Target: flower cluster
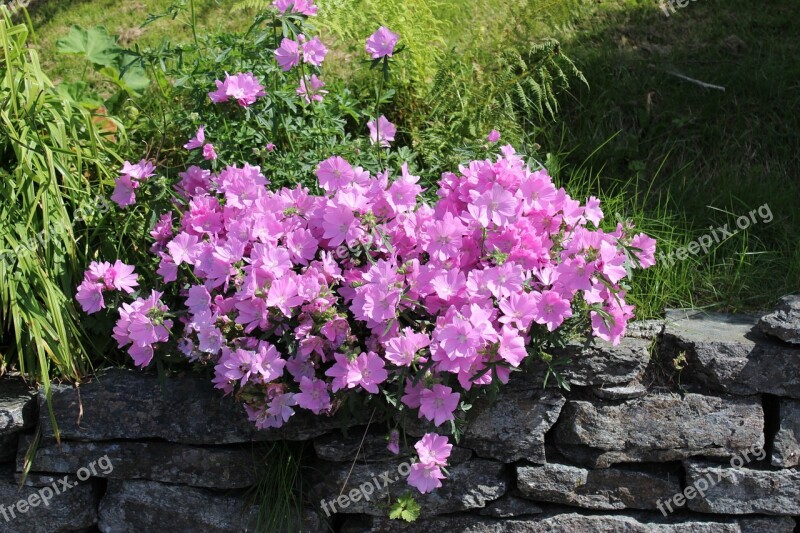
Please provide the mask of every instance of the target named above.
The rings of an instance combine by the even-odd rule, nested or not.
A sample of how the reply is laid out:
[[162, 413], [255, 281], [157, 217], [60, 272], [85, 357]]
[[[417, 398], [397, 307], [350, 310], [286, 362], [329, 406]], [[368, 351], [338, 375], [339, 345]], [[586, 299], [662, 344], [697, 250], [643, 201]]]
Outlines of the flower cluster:
[[78, 288], [76, 298], [85, 312], [89, 314], [95, 313], [105, 308], [105, 303], [103, 293], [109, 291], [123, 291], [129, 294], [134, 291], [134, 287], [138, 286], [138, 275], [134, 273], [134, 267], [117, 260], [113, 265], [108, 262], [92, 262], [84, 275], [84, 279]]
[[[174, 185], [173, 211], [162, 214], [149, 234], [163, 289], [122, 305], [113, 336], [139, 367], [149, 365], [158, 348], [176, 347], [192, 363], [213, 366], [215, 387], [236, 397], [258, 429], [282, 427], [300, 410], [327, 417], [354, 394], [363, 395], [440, 427], [456, 421], [467, 395], [508, 378], [530, 356], [528, 347], [566, 325], [585, 325], [595, 336], [618, 344], [634, 311], [626, 301], [626, 280], [633, 269], [654, 265], [655, 240], [620, 222], [611, 232], [599, 228], [604, 215], [599, 200], [591, 196], [583, 203], [555, 185], [545, 169], [532, 167], [510, 146], [496, 146], [501, 134], [493, 130], [488, 138], [495, 156], [471, 161], [441, 176], [433, 203], [424, 200], [420, 179], [404, 163], [398, 172], [387, 169], [371, 172], [335, 154], [316, 165], [319, 195], [303, 187], [272, 189], [259, 166], [229, 165], [218, 172], [191, 165]], [[440, 487], [452, 446], [444, 436], [429, 432], [414, 445], [417, 456], [407, 481], [424, 494]], [[120, 264], [92, 263], [76, 298], [88, 313], [104, 308], [102, 292], [113, 288], [130, 293], [137, 282], [132, 268]], [[210, 96], [216, 103], [232, 98], [246, 107], [264, 92], [251, 73], [227, 77]], [[321, 42], [285, 39], [276, 53], [278, 63], [289, 70], [303, 61], [316, 66], [326, 54]], [[388, 63], [398, 37], [383, 27], [366, 41], [372, 58]], [[373, 144], [388, 146], [397, 130], [383, 115], [368, 124]], [[321, 82], [314, 76], [302, 79], [300, 92], [309, 102], [322, 95]], [[309, 15], [313, 2], [277, 0], [276, 8]], [[126, 164], [123, 174], [138, 182], [155, 169], [138, 167]], [[203, 127], [185, 146], [188, 151], [207, 146]], [[399, 432], [391, 431], [388, 449], [399, 453]], [[173, 294], [179, 303], [169, 309], [161, 298]]]
[[424, 494], [442, 486], [441, 480], [445, 478], [441, 468], [446, 466], [452, 447], [447, 438], [434, 433], [426, 433], [415, 445], [419, 461], [411, 465], [411, 471], [408, 477], [408, 483]]
[[113, 201], [123, 208], [136, 202], [135, 190], [139, 188], [140, 184], [148, 178], [154, 175], [155, 167], [151, 162], [143, 159], [139, 163], [135, 164], [125, 161], [119, 177], [115, 181], [115, 188], [111, 196], [112, 201]]
[[[177, 214], [178, 226], [173, 232], [171, 214], [164, 215], [153, 232], [164, 282], [195, 280], [184, 293], [186, 313], [178, 346], [188, 359], [215, 365], [215, 385], [227, 393], [236, 392], [258, 428], [280, 427], [300, 408], [319, 415], [329, 412], [335, 398], [349, 391], [397, 394], [402, 406], [438, 426], [454, 419], [464, 391], [500, 380], [503, 384], [528, 355], [526, 346], [535, 331], [553, 331], [575, 315], [587, 311], [594, 335], [617, 344], [633, 311], [620, 284], [631, 266], [652, 264], [655, 242], [644, 234], [632, 235], [621, 225], [608, 234], [596, 226], [604, 216], [595, 197], [583, 205], [555, 186], [545, 170], [531, 170], [509, 145], [496, 160], [473, 161], [441, 179], [435, 205], [421, 203], [422, 189], [405, 165], [394, 180], [387, 171], [374, 175], [336, 155], [317, 165], [318, 183], [325, 194], [316, 197], [303, 188], [270, 191], [258, 166], [229, 166], [217, 174], [191, 166], [175, 189], [186, 198]], [[123, 308], [114, 336], [140, 366], [150, 362], [153, 344], [165, 341], [171, 324], [156, 292]], [[440, 440], [433, 437], [418, 446], [420, 461], [408, 480], [424, 492], [438, 486], [446, 454]], [[628, 264], [626, 249], [639, 261]]]
[[[299, 34], [296, 40], [288, 38], [283, 38], [280, 45], [274, 52], [277, 61], [282, 70], [287, 72], [301, 64], [301, 58], [303, 63], [320, 68], [328, 50], [317, 36], [309, 40], [303, 34]], [[309, 75], [301, 71], [299, 87], [295, 91], [309, 104], [313, 101], [321, 102], [328, 91], [322, 89], [326, 84], [315, 74]]]

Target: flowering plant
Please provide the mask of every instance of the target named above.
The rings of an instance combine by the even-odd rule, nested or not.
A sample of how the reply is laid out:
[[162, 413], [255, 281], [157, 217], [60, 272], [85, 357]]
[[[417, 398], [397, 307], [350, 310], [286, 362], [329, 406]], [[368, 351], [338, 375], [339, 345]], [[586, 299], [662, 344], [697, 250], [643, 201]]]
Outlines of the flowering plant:
[[[404, 163], [398, 173], [386, 168], [373, 173], [335, 154], [316, 165], [317, 193], [301, 185], [270, 190], [269, 179], [258, 166], [230, 164], [218, 172], [190, 165], [174, 186], [173, 207], [152, 227], [152, 252], [158, 259], [158, 286], [134, 293], [135, 301], [121, 305], [113, 337], [141, 368], [175, 346], [187, 360], [214, 368], [214, 386], [237, 398], [258, 428], [279, 428], [300, 410], [327, 417], [356, 392], [389, 409], [418, 417], [457, 435], [456, 421], [467, 407], [469, 396], [509, 379], [511, 373], [538, 353], [529, 347], [568, 325], [584, 324], [598, 337], [618, 344], [634, 309], [625, 302], [625, 281], [632, 269], [654, 265], [655, 241], [622, 223], [609, 233], [599, 228], [603, 213], [596, 197], [581, 203], [556, 186], [544, 168], [533, 168], [510, 146], [495, 146], [499, 134], [492, 132], [490, 157], [473, 160], [440, 177], [435, 201], [427, 202], [420, 181]], [[92, 263], [78, 292], [78, 301], [89, 314], [105, 307], [104, 293], [115, 289], [131, 293], [138, 282], [132, 268], [125, 264]], [[441, 486], [451, 446], [446, 436], [430, 431], [414, 445], [417, 457], [407, 481], [424, 494]], [[210, 95], [211, 100], [250, 105], [264, 89], [247, 74], [226, 77]], [[384, 27], [366, 41], [369, 53], [386, 66], [398, 39]], [[370, 128], [377, 151], [394, 139], [394, 126], [376, 112]], [[127, 164], [120, 179], [146, 187], [152, 168]], [[275, 59], [289, 65], [299, 60], [300, 49], [283, 43]], [[204, 145], [208, 131], [200, 130], [185, 146], [191, 151]], [[392, 430], [388, 449], [399, 452], [399, 432]], [[177, 304], [167, 307], [164, 294], [176, 295]]]

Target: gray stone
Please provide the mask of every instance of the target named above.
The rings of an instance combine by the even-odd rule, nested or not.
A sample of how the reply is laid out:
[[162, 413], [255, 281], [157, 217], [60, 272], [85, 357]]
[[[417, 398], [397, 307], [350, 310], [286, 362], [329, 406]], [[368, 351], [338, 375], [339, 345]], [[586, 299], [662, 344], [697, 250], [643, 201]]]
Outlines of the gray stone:
[[[192, 444], [223, 444], [270, 440], [309, 440], [341, 426], [341, 420], [299, 411], [282, 428], [258, 431], [248, 419], [241, 405], [214, 388], [208, 379], [192, 376], [167, 379], [164, 391], [156, 375], [132, 370], [110, 369], [78, 389], [68, 386], [52, 385], [52, 403], [62, 439], [88, 441], [158, 438], [173, 442]], [[44, 437], [54, 437], [46, 409], [41, 409], [39, 419]], [[40, 404], [44, 397], [40, 392]]]
[[558, 449], [570, 460], [596, 468], [605, 468], [616, 462], [663, 462], [688, 458], [693, 456], [730, 457], [742, 450], [764, 445], [764, 413], [758, 397], [710, 396], [688, 394], [683, 397], [667, 394], [654, 394], [620, 404], [608, 404], [601, 401], [570, 401], [564, 407], [555, 430], [555, 441]]
[[3, 377], [0, 381], [0, 436], [16, 433], [34, 425], [36, 421], [36, 412], [35, 391], [30, 391], [21, 380]]
[[512, 462], [522, 459], [535, 463], [545, 463], [544, 436], [557, 420], [565, 399], [561, 393], [555, 390], [539, 390], [506, 391], [499, 393], [496, 403], [477, 402], [469, 413], [469, 421], [462, 445], [475, 451], [479, 456], [492, 458], [505, 462]]
[[[58, 533], [79, 530], [92, 527], [97, 521], [97, 509], [98, 491], [91, 482], [82, 482], [75, 484], [77, 480], [72, 475], [68, 481], [69, 485], [76, 484], [64, 490], [60, 484], [56, 484], [57, 493], [51, 486], [43, 488], [26, 485], [20, 488], [13, 478], [12, 468], [5, 468], [0, 471], [0, 503], [4, 506], [0, 512], [0, 529], [5, 533], [32, 533], [49, 532]], [[27, 507], [24, 513], [20, 512], [19, 503], [25, 499]], [[43, 497], [48, 501], [48, 505], [44, 505]], [[29, 505], [36, 502], [35, 507]]]
[[762, 317], [759, 321], [758, 326], [765, 333], [788, 343], [800, 345], [800, 295], [789, 295], [780, 299], [774, 311]]
[[597, 388], [591, 389], [592, 393], [599, 398], [610, 400], [621, 400], [637, 398], [641, 397], [647, 394], [648, 390], [645, 386], [638, 382], [634, 382], [634, 383], [623, 386], [610, 387], [606, 388]]
[[688, 364], [682, 375], [686, 381], [707, 386], [714, 390], [742, 395], [765, 393], [800, 399], [800, 347], [793, 347], [771, 340], [755, 327], [757, 317], [690, 311], [668, 311], [661, 352], [671, 359], [684, 353]]
[[[357, 456], [358, 462], [384, 462], [404, 458], [417, 453], [412, 447], [416, 442], [417, 438], [400, 439], [399, 448], [399, 454], [395, 455], [387, 449], [387, 440], [385, 435], [370, 433], [365, 436], [363, 434], [363, 428], [351, 428], [346, 436], [339, 432], [324, 435], [314, 440], [313, 444], [317, 457], [325, 461], [340, 462], [354, 462]], [[466, 448], [453, 445], [447, 464], [457, 464], [471, 458], [473, 452]]]
[[499, 518], [507, 518], [539, 514], [542, 513], [542, 508], [531, 501], [512, 495], [507, 494], [501, 498], [490, 503], [484, 508], [479, 511], [479, 515]]
[[774, 443], [772, 459], [772, 465], [785, 468], [795, 467], [800, 465], [800, 401], [785, 399], [781, 399], [779, 406], [780, 411], [779, 428], [774, 439]]
[[665, 321], [661, 319], [651, 319], [647, 320], [638, 320], [627, 323], [625, 336], [627, 337], [651, 340], [658, 338], [663, 332], [665, 324]]
[[795, 525], [793, 519], [786, 517], [737, 517], [672, 516], [664, 518], [659, 513], [633, 513], [622, 515], [585, 514], [564, 509], [559, 512], [549, 512], [538, 516], [522, 518], [496, 519], [466, 514], [444, 516], [421, 520], [409, 524], [383, 517], [374, 517], [370, 520], [357, 519], [345, 524], [341, 533], [425, 533], [451, 531], [462, 533], [586, 533], [609, 532], [644, 533], [792, 533]]
[[328, 513], [388, 515], [386, 503], [389, 499], [393, 501], [406, 492], [412, 491], [421, 508], [421, 517], [482, 508], [505, 494], [510, 481], [502, 463], [481, 459], [474, 459], [448, 468], [449, 476], [442, 481], [442, 487], [428, 494], [420, 494], [406, 483], [405, 477], [410, 469], [409, 463], [398, 460], [382, 463], [333, 464], [321, 462], [316, 465], [311, 476], [310, 492], [316, 501], [320, 501], [320, 512]]
[[685, 463], [687, 486], [697, 487], [702, 480], [707, 481], [709, 488], [695, 498], [687, 501], [689, 509], [705, 513], [730, 514], [800, 515], [800, 471], [789, 469], [774, 471], [768, 471], [691, 461]]
[[15, 433], [0, 436], [0, 462], [12, 459], [16, 455], [18, 447], [19, 434]]
[[[559, 373], [573, 386], [604, 386], [625, 385], [642, 377], [650, 360], [650, 349], [651, 341], [638, 338], [626, 337], [616, 346], [599, 339], [572, 341], [562, 348], [552, 349], [551, 353], [555, 359], [570, 360], [569, 364], [559, 367]], [[540, 361], [535, 361], [526, 373], [514, 373], [514, 381], [541, 388], [546, 373], [546, 365]], [[550, 378], [548, 385], [555, 386], [555, 381]]]
[[26, 385], [18, 378], [1, 378], [0, 383], [0, 462], [12, 458], [16, 455], [18, 436], [21, 431], [36, 424], [36, 408], [35, 391], [30, 391]]
[[105, 533], [112, 533], [156, 531], [186, 532], [231, 533], [250, 530], [255, 526], [258, 508], [247, 504], [245, 497], [217, 493], [204, 489], [148, 481], [118, 480], [109, 480], [107, 491], [99, 506], [99, 529]]
[[594, 470], [562, 464], [550, 463], [539, 466], [517, 466], [517, 486], [522, 495], [533, 500], [568, 505], [597, 510], [644, 509], [656, 509], [656, 501], [664, 499], [669, 499], [681, 490], [678, 472], [672, 472], [654, 468], [625, 469], [617, 468]]
[[[266, 450], [255, 450], [252, 446], [226, 447], [202, 447], [164, 442], [107, 441], [99, 442], [79, 442], [63, 441], [60, 447], [53, 441], [43, 441], [39, 446], [31, 466], [32, 472], [59, 473], [75, 473], [82, 467], [89, 468], [93, 476], [118, 479], [144, 479], [202, 487], [226, 489], [250, 487], [258, 482], [258, 460], [266, 458]], [[18, 472], [22, 470], [25, 456], [22, 446], [17, 459]]]
[[313, 443], [317, 457], [326, 461], [341, 462], [353, 462], [357, 457], [360, 462], [380, 462], [390, 460], [397, 457], [405, 457], [409, 455], [409, 450], [400, 441], [400, 454], [396, 456], [387, 449], [388, 440], [385, 435], [370, 433], [365, 436], [363, 434], [363, 428], [350, 428], [345, 436], [338, 432], [324, 435], [315, 439]]

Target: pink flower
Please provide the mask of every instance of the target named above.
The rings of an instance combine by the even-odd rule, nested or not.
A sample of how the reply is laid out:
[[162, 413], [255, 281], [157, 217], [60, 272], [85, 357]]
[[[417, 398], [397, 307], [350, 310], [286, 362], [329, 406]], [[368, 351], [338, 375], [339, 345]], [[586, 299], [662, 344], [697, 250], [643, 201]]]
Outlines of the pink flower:
[[286, 317], [292, 317], [292, 310], [298, 306], [303, 302], [303, 298], [298, 295], [296, 283], [292, 277], [285, 276], [273, 281], [269, 289], [266, 302], [268, 307], [277, 307]]
[[444, 261], [458, 256], [461, 250], [462, 242], [462, 236], [465, 230], [464, 226], [459, 219], [453, 216], [450, 212], [444, 214], [441, 220], [433, 221], [428, 228], [428, 233], [429, 241], [426, 248], [431, 257], [440, 261]]
[[128, 351], [137, 366], [143, 367], [150, 363], [154, 354], [153, 345], [162, 342], [166, 342], [169, 338], [169, 331], [172, 326], [172, 321], [163, 317], [169, 310], [160, 300], [162, 293], [153, 291], [147, 299], [139, 298], [131, 304], [124, 303], [119, 311], [120, 317], [115, 326], [113, 336], [121, 348], [131, 344]]
[[572, 316], [571, 306], [569, 301], [565, 299], [556, 291], [549, 290], [537, 295], [535, 323], [546, 325], [549, 331], [553, 331], [562, 324], [565, 319]]
[[265, 147], [268, 152], [272, 152], [274, 151], [276, 146], [274, 143], [270, 142], [271, 143], [267, 143], [266, 147]]
[[209, 160], [217, 160], [217, 155], [214, 148], [213, 144], [208, 143], [203, 146], [203, 155], [204, 159]]
[[392, 338], [385, 343], [386, 359], [397, 366], [410, 366], [414, 361], [418, 351], [430, 345], [430, 338], [424, 334], [413, 333], [409, 328], [404, 336]]
[[172, 220], [173, 216], [172, 211], [168, 213], [162, 214], [159, 220], [150, 232], [151, 237], [155, 240], [154, 246], [150, 248], [152, 252], [159, 252], [173, 236], [173, 222]]
[[419, 416], [434, 422], [437, 427], [447, 421], [454, 420], [454, 412], [458, 405], [460, 396], [458, 393], [453, 392], [452, 388], [439, 384], [435, 384], [432, 389], [426, 389], [422, 391], [420, 398]]
[[124, 176], [126, 175], [136, 182], [145, 180], [154, 175], [155, 167], [151, 162], [143, 159], [138, 163], [132, 164], [127, 161], [125, 161], [120, 174]]
[[246, 73], [241, 73], [231, 76], [226, 73], [226, 77], [224, 82], [216, 81], [217, 90], [208, 94], [213, 103], [221, 103], [229, 101], [231, 98], [235, 100], [243, 107], [247, 107], [255, 102], [257, 98], [266, 95], [264, 88], [253, 75], [250, 71]]
[[317, 13], [317, 6], [315, 6], [313, 0], [276, 0], [272, 3], [278, 10], [282, 14], [286, 13], [291, 7], [291, 12], [298, 13], [308, 16], [315, 16]]
[[584, 216], [587, 220], [591, 222], [597, 227], [599, 227], [600, 222], [604, 216], [602, 211], [600, 208], [600, 200], [593, 196], [590, 196], [586, 203], [584, 210]]
[[215, 84], [218, 90], [208, 93], [208, 94], [212, 102], [217, 103], [223, 103], [228, 101], [228, 96], [227, 91], [230, 77], [226, 72], [226, 78], [224, 82], [218, 81], [220, 80], [215, 80]]
[[228, 96], [236, 100], [243, 107], [247, 107], [255, 102], [257, 98], [266, 95], [264, 88], [253, 75], [251, 72], [246, 73], [241, 73], [231, 78], [227, 92]]
[[223, 349], [223, 354], [217, 366], [228, 380], [239, 381], [242, 386], [246, 384], [254, 374], [258, 372], [259, 362], [254, 351], [240, 349], [234, 350]]
[[257, 352], [259, 363], [259, 369], [261, 380], [265, 383], [271, 382], [279, 379], [283, 374], [286, 362], [282, 357], [275, 346], [265, 342], [260, 342]]
[[123, 291], [129, 294], [133, 292], [133, 288], [138, 286], [138, 275], [134, 273], [134, 267], [123, 263], [117, 259], [112, 267], [107, 273], [106, 278], [111, 285], [117, 290]]
[[394, 51], [399, 36], [382, 25], [378, 30], [369, 37], [366, 42], [366, 51], [370, 54], [373, 59], [378, 59], [384, 57], [391, 57]]
[[303, 376], [300, 381], [300, 393], [294, 395], [298, 406], [310, 410], [316, 415], [328, 410], [331, 406], [330, 396], [327, 390], [326, 382], [322, 380]]
[[183, 147], [187, 150], [193, 150], [202, 146], [205, 142], [204, 126], [200, 126], [197, 131], [194, 137], [189, 140]]
[[[341, 389], [347, 388], [351, 388], [355, 386], [356, 380], [352, 379], [352, 369], [353, 365], [349, 359], [344, 355], [339, 353], [335, 353], [334, 356], [335, 363], [325, 373], [326, 376], [333, 378], [331, 382], [331, 390], [335, 392]], [[360, 375], [356, 377], [361, 378]]]
[[318, 37], [314, 37], [314, 38], [306, 42], [302, 45], [303, 57], [303, 61], [318, 67], [321, 65], [328, 51], [326, 47], [321, 42]]
[[321, 88], [326, 84], [318, 78], [316, 74], [313, 74], [310, 78], [308, 86], [304, 77], [301, 79], [299, 88], [295, 91], [298, 95], [303, 96], [305, 101], [309, 104], [313, 101], [319, 102], [323, 101], [323, 95], [328, 93], [328, 91]]
[[122, 208], [126, 207], [135, 203], [136, 199], [135, 190], [138, 186], [128, 175], [123, 175], [115, 180], [115, 187], [110, 198]]
[[490, 190], [479, 196], [468, 206], [469, 212], [480, 222], [483, 227], [488, 227], [490, 221], [498, 226], [509, 223], [515, 215], [517, 208], [517, 201], [511, 193], [499, 184], [495, 183]]
[[513, 326], [526, 333], [537, 314], [537, 307], [538, 301], [536, 296], [530, 293], [522, 292], [516, 292], [499, 302], [499, 307], [503, 314], [499, 319], [500, 323]]
[[501, 331], [500, 340], [497, 353], [501, 358], [516, 368], [528, 355], [523, 337], [519, 335], [519, 332], [508, 326], [504, 326]]
[[407, 480], [408, 484], [418, 489], [420, 493], [424, 494], [430, 492], [442, 486], [441, 480], [446, 478], [438, 465], [429, 465], [421, 463], [415, 463], [411, 465], [411, 471]]
[[389, 147], [391, 142], [395, 141], [396, 130], [396, 126], [392, 123], [388, 121], [384, 115], [381, 115], [377, 122], [374, 120], [369, 121], [367, 125], [370, 132], [370, 139], [372, 144], [379, 142], [381, 147]]
[[200, 249], [198, 237], [181, 231], [172, 241], [167, 244], [167, 247], [175, 264], [179, 265], [184, 262], [194, 264], [197, 260]]
[[346, 160], [339, 156], [333, 156], [321, 162], [317, 168], [316, 173], [320, 187], [329, 192], [333, 192], [352, 183], [355, 176], [353, 168]]
[[427, 433], [415, 444], [415, 448], [419, 457], [420, 463], [427, 465], [433, 465], [446, 466], [448, 457], [450, 456], [452, 445], [448, 443], [448, 438], [434, 433]]
[[333, 206], [335, 207], [326, 208], [322, 226], [324, 230], [323, 238], [328, 239], [329, 246], [338, 246], [344, 242], [351, 243], [360, 235], [359, 226], [354, 214], [352, 210], [346, 206]]
[[497, 130], [493, 129], [492, 129], [488, 135], [487, 138], [488, 142], [493, 143], [495, 143], [499, 141], [501, 136], [499, 132]]
[[293, 67], [298, 65], [300, 60], [300, 52], [298, 43], [295, 41], [287, 38], [283, 38], [279, 47], [274, 52], [277, 61], [283, 71], [288, 71]]
[[642, 268], [648, 268], [655, 264], [655, 260], [656, 240], [642, 233], [640, 233], [633, 237], [631, 241], [631, 246], [636, 249], [633, 253], [638, 261], [638, 266]]
[[362, 353], [355, 361], [356, 366], [360, 375], [357, 384], [372, 394], [378, 394], [378, 385], [383, 382], [388, 378], [388, 372], [384, 369], [385, 364], [381, 357], [372, 352]]
[[403, 404], [412, 409], [416, 409], [420, 407], [421, 393], [426, 390], [422, 381], [414, 384], [411, 379], [407, 379], [404, 391], [404, 396], [402, 396], [401, 400]]
[[84, 312], [91, 314], [95, 313], [105, 308], [103, 293], [103, 284], [88, 280], [84, 280], [78, 287], [76, 298]]

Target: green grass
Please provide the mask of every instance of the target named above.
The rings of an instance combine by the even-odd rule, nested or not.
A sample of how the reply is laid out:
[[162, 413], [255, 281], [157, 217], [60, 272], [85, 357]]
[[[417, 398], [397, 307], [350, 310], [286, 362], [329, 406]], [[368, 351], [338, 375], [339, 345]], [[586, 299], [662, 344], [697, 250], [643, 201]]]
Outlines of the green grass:
[[85, 248], [91, 238], [90, 225], [102, 215], [97, 205], [96, 193], [101, 183], [111, 183], [110, 162], [119, 163], [111, 142], [98, 130], [89, 112], [61, 95], [41, 68], [37, 52], [26, 47], [28, 27], [13, 23], [5, 6], [0, 6], [0, 101], [4, 102], [0, 112], [0, 374], [9, 366], [49, 386], [48, 376], [57, 375], [73, 381], [83, 376], [91, 366], [87, 346], [91, 343], [83, 330], [73, 298], [89, 258]]
[[[796, 133], [800, 127], [800, 65], [793, 59], [800, 48], [791, 24], [800, 14], [800, 5], [788, 0], [776, 0], [760, 3], [739, 0], [694, 2], [667, 19], [653, 1], [614, 0], [588, 6], [570, 31], [559, 35], [567, 53], [579, 64], [591, 86], [565, 102], [560, 117], [541, 144], [553, 151], [571, 150], [562, 160], [562, 170], [567, 176], [582, 163], [603, 179], [597, 180], [595, 190], [613, 190], [627, 200], [621, 210], [651, 222], [648, 229], [661, 239], [666, 252], [710, 232], [709, 226], [733, 225], [737, 217], [767, 203], [775, 218], [770, 224], [759, 223], [719, 245], [708, 255], [693, 256], [673, 266], [661, 265], [644, 276], [645, 286], [637, 296], [642, 314], [651, 315], [665, 306], [687, 305], [727, 310], [759, 309], [770, 305], [778, 296], [800, 289], [800, 212], [797, 208], [800, 197], [800, 138]], [[676, 77], [676, 73], [726, 88], [725, 92], [708, 89]]]
[[[175, 0], [135, 0], [129, 1], [107, 0], [44, 0], [30, 13], [38, 39], [38, 47], [43, 60], [43, 67], [55, 81], [75, 78], [77, 73], [83, 72], [83, 63], [78, 59], [56, 53], [56, 41], [67, 34], [71, 25], [76, 24], [86, 28], [98, 25], [105, 25], [111, 35], [118, 35], [121, 46], [131, 46], [134, 42], [143, 47], [156, 46], [165, 38], [175, 42], [188, 42], [192, 37], [189, 21], [190, 13], [188, 9], [190, 3], [186, 2], [187, 10], [181, 12], [174, 22], [170, 16], [162, 18], [146, 26], [141, 26], [149, 15], [165, 13], [170, 6], [179, 2]], [[245, 28], [251, 23], [251, 17], [245, 13], [231, 14], [229, 0], [194, 0], [196, 21], [199, 29], [204, 33]]]

